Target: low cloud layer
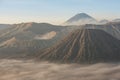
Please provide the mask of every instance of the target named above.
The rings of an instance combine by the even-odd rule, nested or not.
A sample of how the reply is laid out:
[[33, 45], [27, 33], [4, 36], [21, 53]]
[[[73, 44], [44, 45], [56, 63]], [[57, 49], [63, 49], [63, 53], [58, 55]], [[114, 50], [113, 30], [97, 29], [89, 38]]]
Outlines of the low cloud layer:
[[0, 60], [0, 80], [120, 80], [120, 64], [118, 63], [114, 64], [116, 63], [111, 64], [113, 63], [108, 64], [102, 63], [92, 65], [88, 65], [72, 64], [57, 64], [45, 62], [38, 62], [28, 61], [12, 60]]

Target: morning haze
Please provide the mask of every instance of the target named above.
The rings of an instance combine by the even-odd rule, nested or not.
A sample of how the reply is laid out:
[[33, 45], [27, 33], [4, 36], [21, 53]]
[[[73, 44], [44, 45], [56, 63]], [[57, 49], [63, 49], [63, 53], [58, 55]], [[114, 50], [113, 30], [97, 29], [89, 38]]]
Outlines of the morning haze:
[[120, 10], [119, 0], [0, 0], [0, 80], [120, 80], [120, 23]]

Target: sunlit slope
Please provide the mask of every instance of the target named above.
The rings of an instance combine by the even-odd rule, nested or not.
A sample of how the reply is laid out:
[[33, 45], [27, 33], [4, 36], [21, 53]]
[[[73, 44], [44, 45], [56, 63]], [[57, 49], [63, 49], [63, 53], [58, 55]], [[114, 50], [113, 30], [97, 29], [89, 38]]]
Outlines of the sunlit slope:
[[40, 53], [41, 54], [36, 54], [38, 59], [42, 60], [46, 60], [55, 62], [59, 61], [57, 62], [66, 62], [70, 63], [72, 62], [79, 63], [89, 63], [100, 62], [115, 61], [119, 61], [120, 59], [120, 41], [104, 31], [100, 30], [92, 29], [83, 29], [81, 30], [77, 30], [72, 33], [66, 37], [66, 38], [61, 41], [56, 45]]

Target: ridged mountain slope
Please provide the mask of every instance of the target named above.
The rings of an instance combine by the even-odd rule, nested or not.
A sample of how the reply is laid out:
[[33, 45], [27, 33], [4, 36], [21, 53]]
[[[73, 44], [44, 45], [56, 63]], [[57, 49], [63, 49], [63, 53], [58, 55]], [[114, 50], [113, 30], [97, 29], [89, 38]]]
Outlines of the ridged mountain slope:
[[44, 60], [46, 60], [54, 62], [72, 63], [90, 63], [101, 62], [118, 61], [120, 60], [120, 41], [113, 37], [107, 33], [101, 30], [85, 29], [81, 29], [83, 30], [77, 30], [72, 33], [64, 39], [57, 44], [58, 45], [53, 46], [53, 47], [41, 52], [40, 54], [36, 54], [37, 59]]

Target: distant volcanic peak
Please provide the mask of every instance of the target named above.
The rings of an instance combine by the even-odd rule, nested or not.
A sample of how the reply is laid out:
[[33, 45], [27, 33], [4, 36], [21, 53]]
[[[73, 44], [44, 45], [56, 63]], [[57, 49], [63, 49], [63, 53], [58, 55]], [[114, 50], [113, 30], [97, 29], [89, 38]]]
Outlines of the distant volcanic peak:
[[120, 60], [120, 49], [119, 44], [120, 46], [120, 41], [112, 37], [112, 36], [105, 32], [101, 30], [84, 29], [82, 30], [77, 30], [69, 35], [69, 36], [64, 39], [59, 43], [51, 48], [50, 48], [44, 52], [39, 56], [39, 59], [42, 59], [51, 61], [56, 62], [56, 61], [61, 62], [65, 62], [72, 63], [70, 62], [81, 63], [92, 63], [96, 62], [111, 61], [115, 61]]
[[91, 19], [95, 20], [95, 19], [88, 15], [84, 13], [80, 13], [76, 15], [69, 19], [67, 22], [73, 22], [78, 21], [82, 19]]
[[76, 15], [77, 17], [86, 18], [92, 18], [92, 17], [85, 13], [80, 13]]
[[63, 25], [78, 25], [91, 24], [96, 24], [97, 22], [97, 20], [87, 14], [83, 13], [80, 13], [76, 15], [71, 18], [64, 23]]

